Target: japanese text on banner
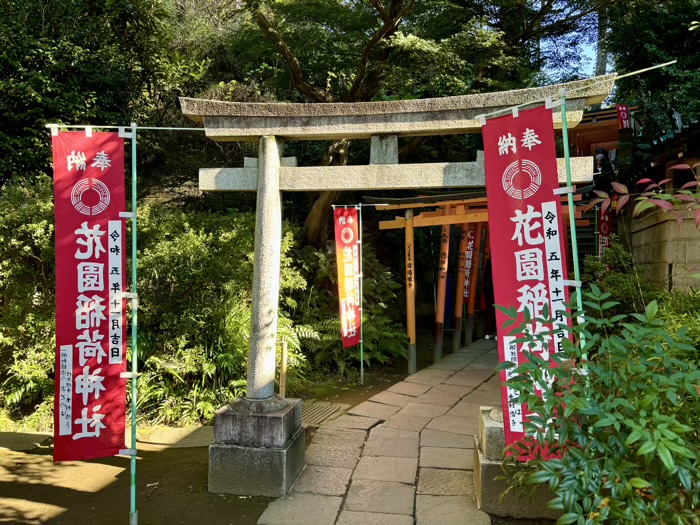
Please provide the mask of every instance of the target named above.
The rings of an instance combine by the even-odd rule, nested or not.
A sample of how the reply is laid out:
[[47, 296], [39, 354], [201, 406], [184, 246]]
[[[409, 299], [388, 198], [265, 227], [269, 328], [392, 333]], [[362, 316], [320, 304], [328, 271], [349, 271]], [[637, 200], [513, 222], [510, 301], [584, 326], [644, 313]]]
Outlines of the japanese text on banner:
[[125, 275], [124, 228], [119, 213], [125, 210], [124, 165], [124, 141], [114, 133], [95, 133], [89, 136], [82, 132], [58, 133], [53, 139], [56, 234], [56, 266], [58, 278], [56, 288], [56, 366], [57, 374], [56, 389], [54, 459], [60, 461], [89, 459], [116, 455], [124, 447], [125, 407], [125, 381], [119, 374], [125, 370], [126, 340], [124, 298]]
[[360, 288], [359, 225], [357, 208], [336, 208], [334, 212], [336, 256], [338, 272], [338, 279], [341, 325], [343, 344], [345, 348], [359, 344], [360, 340], [361, 307]]
[[[568, 301], [568, 292], [563, 282], [568, 278], [564, 244], [565, 240], [560, 199], [552, 192], [559, 187], [551, 110], [541, 107], [520, 112], [518, 117], [508, 116], [489, 120], [483, 129], [489, 217], [490, 244], [493, 274], [499, 276], [494, 281], [495, 304], [505, 307], [515, 307], [518, 315], [516, 326], [527, 316], [530, 320], [526, 328], [529, 333], [535, 335], [550, 333], [553, 327], [542, 323], [541, 319], [547, 311], [557, 327], [566, 323], [563, 311]], [[562, 331], [533, 346], [515, 343], [515, 338], [501, 328], [508, 319], [500, 309], [497, 313], [499, 360], [522, 364], [526, 358], [522, 350], [536, 351], [546, 362], [552, 353], [561, 349], [561, 341], [565, 335]], [[519, 405], [514, 390], [503, 387], [502, 397], [507, 445], [523, 437], [527, 408]], [[510, 375], [503, 371], [500, 379], [505, 382]], [[536, 390], [541, 390], [543, 384], [534, 384]]]

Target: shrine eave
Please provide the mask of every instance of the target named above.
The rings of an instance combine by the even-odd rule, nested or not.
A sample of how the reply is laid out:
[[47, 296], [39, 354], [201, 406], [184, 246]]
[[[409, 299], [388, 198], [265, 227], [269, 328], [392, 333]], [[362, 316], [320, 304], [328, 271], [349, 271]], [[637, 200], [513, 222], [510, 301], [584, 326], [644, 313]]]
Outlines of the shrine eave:
[[[583, 80], [536, 88], [450, 97], [425, 99], [350, 103], [320, 103], [306, 104], [284, 103], [246, 103], [187, 98], [180, 98], [182, 113], [193, 120], [204, 124], [206, 135], [216, 141], [256, 141], [262, 136], [276, 136], [289, 140], [312, 140], [368, 138], [375, 135], [421, 136], [455, 134], [481, 134], [481, 126], [477, 116], [524, 104], [539, 105], [547, 97], [559, 98], [561, 90], [567, 91], [567, 119], [570, 127], [575, 127], [581, 119], [585, 106], [600, 103], [610, 95], [614, 82], [614, 74]], [[559, 111], [554, 111], [554, 128], [561, 128], [561, 117]]]

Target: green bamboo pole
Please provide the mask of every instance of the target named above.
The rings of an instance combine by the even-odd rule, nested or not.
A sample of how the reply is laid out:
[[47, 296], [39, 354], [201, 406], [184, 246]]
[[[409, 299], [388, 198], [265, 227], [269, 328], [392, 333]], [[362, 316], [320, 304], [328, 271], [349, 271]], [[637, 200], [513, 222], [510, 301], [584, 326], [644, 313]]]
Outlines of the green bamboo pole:
[[[571, 191], [567, 193], [567, 198], [569, 214], [574, 274], [574, 279], [580, 283], [581, 278], [580, 273], [578, 253], [577, 238], [573, 194]], [[567, 188], [572, 189], [571, 163], [570, 159], [566, 102], [566, 92], [562, 90], [561, 97], [561, 112], [562, 126], [563, 146], [565, 158], [565, 162], [567, 182]], [[582, 293], [581, 286], [576, 286], [576, 291], [577, 305], [581, 313], [579, 320], [582, 320], [583, 312]], [[581, 348], [585, 350], [586, 338], [581, 335]], [[586, 355], [584, 351], [583, 357], [586, 359]]]
[[131, 144], [132, 162], [132, 185], [131, 189], [132, 197], [131, 210], [133, 214], [132, 219], [132, 287], [131, 292], [136, 298], [132, 299], [132, 321], [131, 328], [132, 344], [131, 367], [132, 376], [131, 381], [132, 394], [131, 399], [131, 446], [133, 453], [130, 459], [131, 482], [130, 487], [130, 525], [138, 525], [138, 514], [136, 504], [136, 462], [137, 434], [136, 430], [137, 390], [138, 359], [137, 334], [137, 314], [138, 310], [137, 287], [137, 128], [136, 124], [132, 122], [132, 140]]
[[358, 210], [358, 228], [359, 260], [360, 271], [359, 280], [360, 312], [360, 363], [361, 367], [360, 372], [360, 385], [364, 385], [364, 349], [363, 326], [363, 272], [362, 249], [362, 205], [356, 205], [356, 209]]

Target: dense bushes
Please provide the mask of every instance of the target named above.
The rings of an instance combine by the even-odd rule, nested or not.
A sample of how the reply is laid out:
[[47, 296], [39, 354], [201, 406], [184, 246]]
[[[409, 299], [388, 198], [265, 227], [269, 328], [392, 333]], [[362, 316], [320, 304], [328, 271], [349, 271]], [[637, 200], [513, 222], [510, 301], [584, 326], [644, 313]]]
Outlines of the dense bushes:
[[[250, 289], [252, 281], [255, 217], [253, 213], [192, 211], [149, 205], [139, 208], [138, 271], [139, 293], [139, 367], [143, 373], [140, 381], [139, 416], [152, 421], [180, 424], [209, 419], [220, 405], [245, 392], [245, 378], [250, 326]], [[5, 185], [0, 196], [0, 411], [15, 420], [34, 414], [33, 425], [49, 429], [53, 390], [54, 362], [55, 279], [52, 182], [43, 175], [32, 182], [16, 182]], [[299, 249], [295, 240], [301, 237], [295, 227], [285, 223], [282, 247], [279, 340], [289, 344], [291, 389], [295, 388], [294, 380], [306, 377], [327, 377], [329, 373], [347, 374], [351, 368], [359, 366], [359, 348], [344, 349], [340, 340], [334, 250]], [[365, 250], [365, 363], [384, 363], [402, 353], [406, 342], [402, 327], [393, 322], [390, 305], [398, 285], [370, 249]]]
[[[573, 328], [575, 341], [585, 340], [585, 350], [564, 338], [564, 351], [551, 356], [556, 366], [551, 368], [535, 354], [529, 354], [530, 361], [513, 370], [515, 376], [507, 383], [520, 393], [519, 401], [527, 404], [529, 422], [525, 424], [527, 437], [514, 445], [509, 465], [515, 468], [519, 454], [534, 458], [511, 471], [513, 486], [531, 486], [546, 483], [555, 495], [549, 506], [564, 513], [557, 524], [660, 524], [697, 525], [700, 521], [700, 434], [699, 430], [700, 398], [695, 387], [700, 384], [697, 352], [685, 326], [675, 330], [657, 317], [659, 307], [655, 301], [649, 303], [643, 314], [610, 316], [608, 312], [619, 304], [607, 293], [603, 293], [594, 285], [585, 298], [586, 320]], [[534, 385], [541, 386], [542, 396], [535, 394]], [[584, 352], [591, 358], [585, 363]]]
[[[342, 375], [354, 366], [359, 366], [360, 358], [359, 347], [344, 349], [339, 337], [340, 325], [338, 314], [337, 275], [335, 247], [318, 250], [307, 246], [302, 252], [301, 258], [309, 289], [301, 296], [298, 314], [300, 322], [311, 330], [314, 335], [303, 340], [304, 348], [316, 367], [327, 372], [338, 370]], [[363, 248], [363, 294], [364, 362], [369, 367], [374, 363], [382, 364], [403, 355], [408, 343], [405, 331], [396, 321], [403, 316], [404, 307], [397, 307], [396, 290], [402, 286], [393, 279], [390, 271], [378, 261], [374, 249], [366, 244]]]

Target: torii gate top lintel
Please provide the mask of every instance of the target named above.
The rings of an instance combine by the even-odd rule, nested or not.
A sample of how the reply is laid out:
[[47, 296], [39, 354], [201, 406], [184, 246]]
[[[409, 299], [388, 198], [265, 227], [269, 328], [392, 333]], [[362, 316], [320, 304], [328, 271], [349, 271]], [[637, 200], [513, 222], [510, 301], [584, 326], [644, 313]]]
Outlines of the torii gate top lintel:
[[[246, 103], [187, 98], [180, 98], [181, 111], [192, 120], [203, 123], [208, 137], [217, 141], [258, 141], [261, 136], [277, 136], [287, 140], [313, 140], [367, 138], [378, 135], [417, 136], [453, 134], [481, 134], [481, 126], [477, 116], [523, 104], [538, 104], [547, 97], [559, 97], [562, 90], [571, 94], [567, 96], [567, 119], [572, 128], [580, 121], [585, 106], [602, 102], [611, 92], [616, 75], [607, 75], [583, 80], [535, 88], [439, 98], [375, 102], [299, 104], [295, 103]], [[555, 127], [561, 128], [561, 116], [555, 111], [554, 119]]]

